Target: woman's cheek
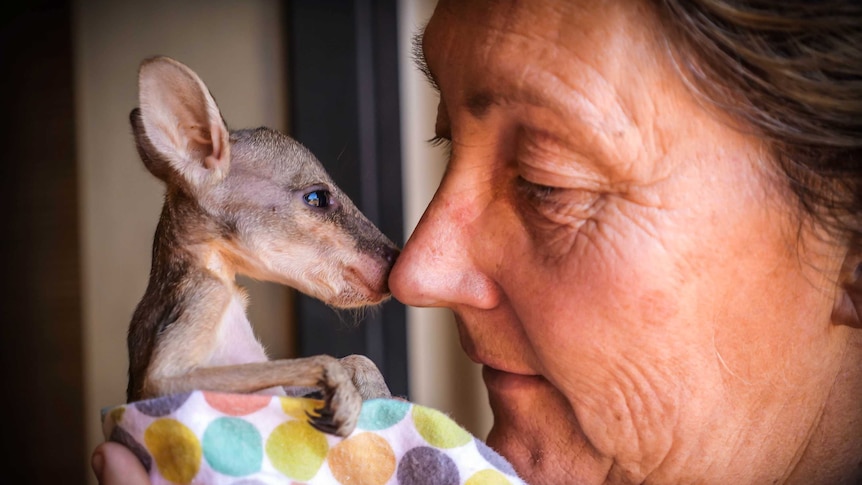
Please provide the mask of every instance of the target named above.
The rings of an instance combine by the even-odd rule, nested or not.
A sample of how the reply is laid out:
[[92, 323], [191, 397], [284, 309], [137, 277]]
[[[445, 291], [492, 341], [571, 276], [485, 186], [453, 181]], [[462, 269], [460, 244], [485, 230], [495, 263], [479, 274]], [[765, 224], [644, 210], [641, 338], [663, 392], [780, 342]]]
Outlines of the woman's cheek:
[[[666, 356], [688, 353], [676, 347], [699, 347], [706, 342], [692, 327], [683, 324], [692, 309], [682, 308], [678, 302], [685, 301], [685, 278], [674, 274], [675, 263], [669, 259], [667, 244], [655, 238], [658, 229], [648, 221], [633, 221], [621, 210], [609, 206], [593, 220], [585, 222], [566, 244], [567, 252], [554, 259], [552, 265], [538, 259], [531, 277], [524, 274], [514, 287], [534, 289], [522, 297], [518, 305], [525, 329], [552, 381], [567, 393], [585, 399], [589, 396], [606, 408], [613, 400], [608, 394], [621, 396], [625, 387], [639, 383], [633, 391], [641, 389], [648, 394], [663, 387], [680, 376]], [[550, 245], [563, 240], [548, 238], [540, 244]]]

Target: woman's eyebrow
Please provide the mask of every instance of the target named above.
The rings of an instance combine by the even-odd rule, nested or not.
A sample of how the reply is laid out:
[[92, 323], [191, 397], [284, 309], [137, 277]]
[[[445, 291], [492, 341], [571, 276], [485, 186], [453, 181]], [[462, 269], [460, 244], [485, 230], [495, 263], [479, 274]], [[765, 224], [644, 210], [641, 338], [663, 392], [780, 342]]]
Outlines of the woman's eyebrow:
[[411, 57], [414, 64], [424, 75], [427, 81], [432, 88], [439, 93], [439, 86], [433, 74], [428, 65], [424, 55], [423, 42], [425, 30], [427, 23], [414, 34], [412, 40]]
[[[427, 23], [412, 36], [411, 54], [411, 58], [417, 69], [423, 73], [427, 81], [432, 88], [439, 93], [440, 89], [435, 77], [428, 64], [424, 54], [423, 42], [425, 30]], [[487, 110], [489, 106], [495, 102], [494, 97], [489, 93], [475, 93], [467, 102], [468, 108], [472, 114], [478, 118], [481, 118]]]

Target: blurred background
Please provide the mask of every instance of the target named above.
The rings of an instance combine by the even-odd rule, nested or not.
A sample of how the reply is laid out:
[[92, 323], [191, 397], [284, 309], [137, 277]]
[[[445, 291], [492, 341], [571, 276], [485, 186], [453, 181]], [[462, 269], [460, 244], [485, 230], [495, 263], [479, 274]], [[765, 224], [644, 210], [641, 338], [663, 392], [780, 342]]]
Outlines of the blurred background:
[[[90, 451], [101, 441], [100, 409], [124, 402], [127, 370], [126, 335], [129, 319], [147, 284], [152, 239], [162, 202], [163, 186], [143, 168], [135, 150], [127, 116], [137, 103], [137, 67], [143, 58], [158, 54], [172, 56], [194, 69], [209, 87], [231, 129], [267, 125], [292, 135], [312, 150], [361, 209], [400, 246], [406, 240], [432, 196], [446, 164], [442, 152], [425, 143], [433, 134], [437, 98], [411, 60], [411, 39], [432, 14], [435, 0], [36, 0], [5, 5], [0, 12], [0, 140], [5, 222], [1, 237], [6, 265], [0, 310], [0, 364], [5, 390], [2, 400], [3, 484], [96, 483], [89, 466]], [[492, 424], [478, 367], [463, 357], [449, 310], [408, 308], [393, 299], [358, 324], [315, 301], [281, 286], [241, 279], [251, 294], [250, 319], [273, 359], [325, 353], [337, 356], [363, 352], [377, 362], [395, 393], [445, 412], [482, 439]]]

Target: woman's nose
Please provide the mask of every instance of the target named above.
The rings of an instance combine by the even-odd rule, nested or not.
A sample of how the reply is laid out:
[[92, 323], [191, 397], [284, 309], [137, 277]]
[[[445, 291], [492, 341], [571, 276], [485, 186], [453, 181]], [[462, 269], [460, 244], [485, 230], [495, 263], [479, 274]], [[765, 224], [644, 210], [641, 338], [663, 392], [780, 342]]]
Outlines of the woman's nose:
[[465, 194], [480, 193], [485, 191], [465, 190], [451, 179], [458, 176], [449, 171], [441, 185], [400, 254], [390, 275], [389, 283], [393, 296], [404, 304], [425, 307], [451, 307], [466, 305], [484, 309], [494, 308], [499, 300], [497, 287], [491, 276], [482, 269], [495, 256], [486, 250], [490, 245], [482, 239], [479, 209], [483, 202], [465, 199]]

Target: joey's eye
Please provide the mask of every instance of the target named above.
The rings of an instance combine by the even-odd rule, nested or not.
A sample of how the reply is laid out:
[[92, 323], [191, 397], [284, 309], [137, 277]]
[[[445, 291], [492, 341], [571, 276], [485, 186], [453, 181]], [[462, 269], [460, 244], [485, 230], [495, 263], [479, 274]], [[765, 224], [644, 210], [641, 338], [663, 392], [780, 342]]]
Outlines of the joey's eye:
[[325, 190], [316, 190], [311, 192], [310, 192], [303, 197], [306, 204], [314, 207], [321, 208], [325, 208], [330, 206], [331, 202], [330, 203], [331, 196], [330, 192]]

